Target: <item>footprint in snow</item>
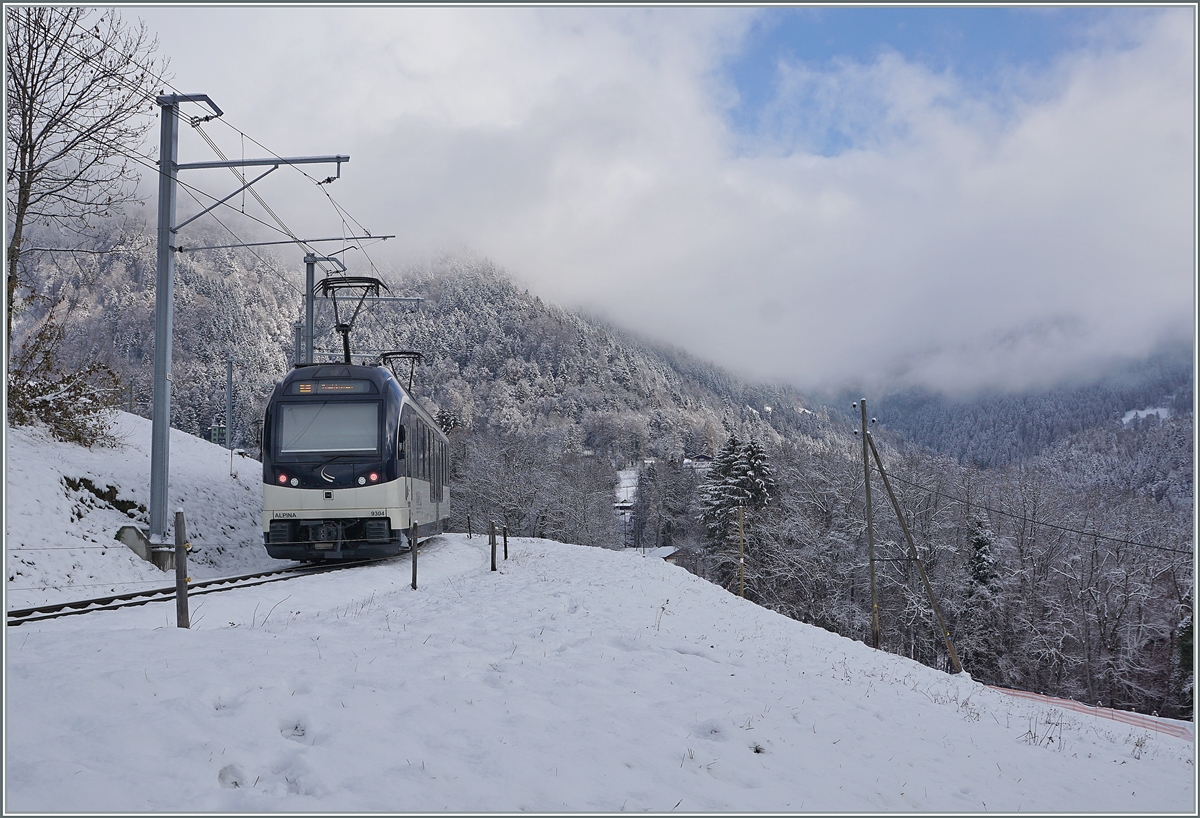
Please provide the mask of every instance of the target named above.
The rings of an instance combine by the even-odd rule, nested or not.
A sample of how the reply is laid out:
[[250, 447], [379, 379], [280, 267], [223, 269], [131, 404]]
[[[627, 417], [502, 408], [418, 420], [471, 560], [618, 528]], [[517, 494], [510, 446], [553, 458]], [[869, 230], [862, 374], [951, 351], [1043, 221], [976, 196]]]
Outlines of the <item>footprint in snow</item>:
[[218, 777], [218, 782], [222, 788], [241, 788], [247, 786], [246, 776], [240, 766], [236, 764], [225, 765], [219, 772]]

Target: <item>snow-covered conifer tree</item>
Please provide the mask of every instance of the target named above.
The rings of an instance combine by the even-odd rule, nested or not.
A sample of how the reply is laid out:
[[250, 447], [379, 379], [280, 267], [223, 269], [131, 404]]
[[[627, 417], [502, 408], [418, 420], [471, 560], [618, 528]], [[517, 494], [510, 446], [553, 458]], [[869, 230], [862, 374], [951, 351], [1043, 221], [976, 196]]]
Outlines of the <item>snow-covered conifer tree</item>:
[[729, 534], [732, 518], [742, 498], [735, 495], [733, 474], [739, 459], [741, 444], [735, 433], [731, 435], [715, 456], [700, 489], [700, 518], [709, 544], [716, 544], [724, 541]]
[[998, 683], [1003, 681], [1000, 670], [1000, 658], [1002, 651], [1000, 612], [999, 576], [993, 549], [995, 537], [984, 518], [974, 515], [968, 522], [969, 542], [967, 594], [963, 604], [963, 621], [959, 643], [965, 669], [978, 680], [987, 683]]
[[[701, 489], [700, 502], [700, 518], [706, 534], [712, 578], [728, 588], [737, 572], [744, 553], [749, 556], [758, 540], [753, 513], [766, 507], [776, 489], [775, 482], [765, 451], [755, 439], [743, 443], [732, 433], [717, 455]], [[739, 544], [739, 509], [741, 513], [741, 535], [744, 541]]]
[[993, 552], [994, 535], [981, 518], [975, 517], [969, 522], [971, 550], [968, 563], [972, 595], [989, 591], [997, 578], [996, 561]]
[[739, 487], [745, 496], [745, 507], [757, 510], [767, 506], [776, 488], [774, 477], [765, 451], [755, 438], [751, 438], [740, 450], [736, 471], [741, 483]]

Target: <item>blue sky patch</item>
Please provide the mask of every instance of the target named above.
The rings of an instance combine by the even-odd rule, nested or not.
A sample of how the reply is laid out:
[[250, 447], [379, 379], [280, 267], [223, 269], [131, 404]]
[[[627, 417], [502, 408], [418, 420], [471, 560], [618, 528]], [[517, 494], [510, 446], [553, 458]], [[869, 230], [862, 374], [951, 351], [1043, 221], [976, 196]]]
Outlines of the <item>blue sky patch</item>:
[[[1035, 75], [1048, 70], [1061, 55], [1092, 43], [1098, 27], [1107, 33], [1106, 45], [1129, 45], [1111, 39], [1122, 27], [1103, 24], [1159, 12], [1155, 9], [1079, 7], [1044, 8], [934, 7], [811, 7], [762, 9], [748, 33], [739, 56], [725, 66], [725, 77], [737, 89], [738, 102], [726, 112], [734, 132], [750, 141], [794, 142], [823, 155], [834, 155], [855, 146], [871, 127], [861, 116], [839, 121], [836, 101], [828, 99], [828, 90], [803, 89], [792, 97], [798, 105], [795, 115], [782, 117], [771, 109], [781, 90], [780, 64], [801, 64], [820, 75], [846, 63], [871, 64], [884, 52], [893, 52], [936, 73], [950, 72], [968, 94], [990, 96], [1005, 90], [1006, 78], [1018, 71]], [[806, 126], [801, 123], [814, 120], [824, 124]], [[787, 134], [792, 125], [801, 130]], [[808, 98], [824, 94], [822, 101]], [[812, 112], [810, 103], [822, 110]]]

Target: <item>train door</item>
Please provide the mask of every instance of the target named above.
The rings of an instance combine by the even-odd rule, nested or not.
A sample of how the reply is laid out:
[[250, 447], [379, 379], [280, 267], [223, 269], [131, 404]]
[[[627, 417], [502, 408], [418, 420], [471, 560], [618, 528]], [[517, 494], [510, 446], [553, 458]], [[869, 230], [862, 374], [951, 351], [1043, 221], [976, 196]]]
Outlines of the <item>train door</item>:
[[443, 502], [443, 491], [444, 469], [443, 457], [444, 445], [436, 435], [431, 435], [433, 444], [433, 472], [431, 482], [431, 499], [437, 503]]
[[405, 403], [401, 412], [398, 438], [403, 448], [404, 459], [400, 463], [400, 476], [404, 486], [404, 502], [407, 509], [407, 516], [406, 527], [411, 527], [414, 520], [412, 503], [413, 495], [413, 480], [416, 456], [415, 415], [409, 404]]

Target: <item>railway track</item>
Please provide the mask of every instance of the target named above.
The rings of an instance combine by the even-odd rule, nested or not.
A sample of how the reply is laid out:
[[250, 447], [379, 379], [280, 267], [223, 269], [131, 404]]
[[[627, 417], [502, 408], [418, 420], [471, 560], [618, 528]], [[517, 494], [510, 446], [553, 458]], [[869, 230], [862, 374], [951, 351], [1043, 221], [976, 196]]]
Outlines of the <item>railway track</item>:
[[[175, 600], [176, 588], [171, 586], [90, 599], [44, 605], [7, 611], [7, 622], [9, 626], [79, 614], [144, 605], [153, 602]], [[188, 584], [188, 597], [192, 596], [237, 589], [364, 565], [372, 560], [352, 560], [347, 562], [294, 565], [268, 571], [197, 581]]]

